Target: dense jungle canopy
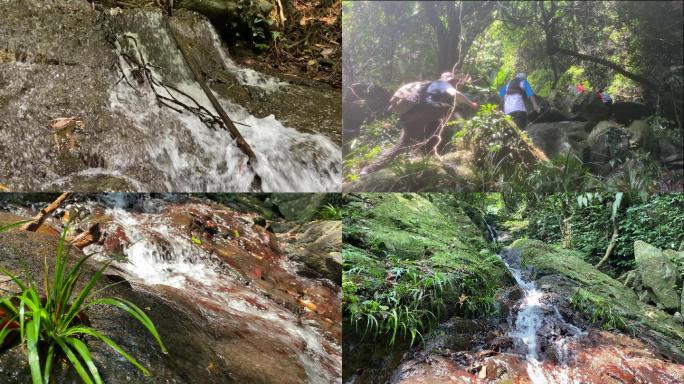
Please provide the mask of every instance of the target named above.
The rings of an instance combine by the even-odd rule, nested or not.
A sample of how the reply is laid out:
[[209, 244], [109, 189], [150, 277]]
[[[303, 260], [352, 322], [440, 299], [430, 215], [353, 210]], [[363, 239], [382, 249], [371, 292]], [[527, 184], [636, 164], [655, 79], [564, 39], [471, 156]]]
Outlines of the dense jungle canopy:
[[343, 60], [345, 83], [372, 82], [393, 86], [409, 81], [435, 78], [443, 71], [455, 68], [473, 75], [483, 87], [501, 86], [515, 72], [527, 72], [530, 81], [542, 96], [576, 82], [585, 82], [594, 88], [605, 88], [611, 93], [627, 99], [642, 99], [657, 104], [671, 113], [676, 111], [681, 117], [683, 37], [683, 4], [677, 1], [631, 2], [596, 2], [574, 1], [555, 2], [535, 1], [523, 2], [390, 1], [386, 2], [348, 2], [344, 3]]
[[[632, 2], [538, 1], [476, 1], [402, 2], [343, 2], [343, 124], [345, 139], [345, 191], [436, 191], [503, 190], [502, 181], [511, 181], [511, 174], [530, 176], [535, 173], [568, 175], [562, 180], [541, 183], [544, 191], [558, 191], [574, 184], [576, 190], [591, 188], [609, 189], [682, 190], [683, 63], [683, 4], [675, 1]], [[386, 168], [362, 178], [368, 172], [359, 172], [399, 139], [398, 115], [388, 113], [388, 100], [399, 87], [410, 82], [436, 80], [443, 71], [454, 71], [457, 76], [470, 75], [473, 80], [460, 83], [459, 90], [480, 106], [476, 113], [469, 109], [450, 122], [456, 134], [438, 157], [434, 156], [395, 156]], [[528, 103], [527, 136], [508, 130], [501, 112], [499, 90], [522, 71], [542, 108], [535, 112]], [[545, 156], [523, 155], [542, 159], [525, 165], [507, 153], [528, 151], [525, 142], [534, 144]], [[510, 190], [524, 191], [540, 178], [513, 181]], [[489, 167], [476, 163], [491, 154]], [[504, 170], [501, 165], [517, 168]]]

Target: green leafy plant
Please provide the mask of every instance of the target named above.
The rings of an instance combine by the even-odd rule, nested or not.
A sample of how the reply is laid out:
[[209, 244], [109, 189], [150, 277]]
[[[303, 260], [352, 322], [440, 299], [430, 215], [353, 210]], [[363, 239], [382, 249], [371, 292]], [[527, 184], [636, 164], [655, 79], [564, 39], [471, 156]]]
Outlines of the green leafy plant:
[[[65, 239], [69, 226], [62, 233], [56, 251], [56, 263], [51, 277], [46, 259], [41, 292], [36, 281], [28, 277], [23, 280], [1, 266], [0, 273], [9, 277], [19, 289], [19, 293], [7, 295], [0, 299], [0, 309], [4, 316], [4, 325], [0, 331], [0, 346], [11, 333], [19, 333], [21, 343], [27, 354], [33, 384], [49, 384], [51, 375], [56, 360], [65, 358], [86, 384], [103, 382], [86, 342], [87, 336], [101, 341], [113, 349], [147, 376], [150, 372], [112, 340], [90, 325], [83, 312], [96, 305], [107, 305], [115, 307], [128, 313], [147, 329], [157, 342], [164, 353], [167, 351], [154, 325], [148, 316], [134, 304], [124, 299], [110, 297], [100, 298], [96, 297], [105, 289], [93, 290], [110, 262], [103, 264], [79, 291], [77, 285], [86, 273], [83, 268], [92, 255], [83, 256], [70, 267], [69, 247]], [[2, 232], [19, 224], [0, 228]]]

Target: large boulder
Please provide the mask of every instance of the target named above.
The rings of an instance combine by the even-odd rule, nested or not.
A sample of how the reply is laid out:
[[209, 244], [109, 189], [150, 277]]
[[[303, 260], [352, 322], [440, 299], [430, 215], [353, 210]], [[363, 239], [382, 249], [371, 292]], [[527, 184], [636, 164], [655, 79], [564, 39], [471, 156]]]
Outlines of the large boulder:
[[612, 105], [612, 111], [615, 119], [618, 123], [623, 124], [628, 124], [635, 120], [642, 119], [652, 114], [654, 112], [646, 105], [641, 103], [631, 102], [617, 102]]
[[[304, 264], [306, 268], [300, 273], [314, 277], [324, 277], [340, 285], [342, 276], [342, 258], [341, 254], [342, 230], [342, 225], [341, 221], [316, 221], [306, 224], [297, 230], [293, 239], [285, 244], [283, 251], [293, 260], [298, 261]], [[288, 238], [292, 234], [286, 234]]]
[[573, 150], [577, 153], [581, 154], [583, 149], [582, 143], [586, 140], [587, 134], [585, 130], [586, 122], [564, 121], [560, 122], [538, 123], [528, 126], [526, 130], [533, 142], [535, 146], [541, 149], [547, 157], [551, 158], [563, 153]]
[[663, 136], [657, 138], [657, 152], [659, 156], [659, 160], [668, 168], [676, 170], [681, 170], [684, 166], [684, 149], [681, 140], [676, 140], [670, 137]]
[[630, 134], [630, 146], [639, 148], [657, 158], [659, 154], [658, 142], [650, 125], [644, 120], [634, 120], [628, 127], [627, 129]]
[[680, 307], [680, 296], [677, 288], [679, 277], [679, 273], [675, 265], [665, 252], [647, 243], [638, 240], [634, 244], [634, 252], [637, 269], [640, 275], [643, 287], [652, 293], [652, 297], [656, 300], [655, 304], [670, 312], [676, 312]]
[[611, 121], [602, 121], [593, 128], [586, 141], [587, 149], [585, 156], [585, 160], [594, 173], [605, 176], [609, 174], [615, 165], [610, 162], [616, 162], [625, 158], [629, 152], [629, 132], [619, 125]]

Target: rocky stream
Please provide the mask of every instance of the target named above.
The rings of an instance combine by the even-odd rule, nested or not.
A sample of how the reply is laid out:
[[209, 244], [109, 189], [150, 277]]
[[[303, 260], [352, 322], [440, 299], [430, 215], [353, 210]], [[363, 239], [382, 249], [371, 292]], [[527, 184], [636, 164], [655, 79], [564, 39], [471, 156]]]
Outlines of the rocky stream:
[[[238, 209], [205, 198], [180, 195], [101, 194], [76, 197], [61, 210], [61, 218], [69, 217], [76, 234], [87, 228], [97, 228], [90, 244], [82, 244], [84, 254], [94, 254], [92, 268], [107, 260], [114, 260], [101, 286], [117, 282], [106, 294], [128, 299], [144, 309], [154, 322], [169, 350], [169, 355], [162, 354], [150, 336], [130, 317], [114, 308], [95, 307], [87, 312], [90, 321], [151, 370], [153, 374], [147, 378], [103, 344], [90, 341], [89, 346], [105, 382], [168, 383], [328, 383], [341, 381], [341, 324], [339, 275], [341, 268], [339, 251], [341, 222], [312, 219], [287, 220], [266, 209], [246, 209], [240, 197], [224, 200]], [[17, 231], [0, 233], [0, 265], [18, 273], [39, 277], [45, 260], [53, 260], [59, 233], [65, 223], [53, 216], [37, 232]], [[29, 382], [30, 378], [26, 357], [19, 346], [0, 351], [0, 382]], [[31, 216], [42, 203], [34, 203], [36, 196], [4, 195], [0, 207], [0, 225]], [[288, 207], [297, 206], [300, 214], [307, 207], [317, 209], [320, 197], [305, 195], [289, 197], [284, 195], [258, 204], [287, 212]], [[70, 382], [73, 372], [62, 373], [63, 382]], [[72, 248], [73, 258], [80, 256], [82, 251]]]

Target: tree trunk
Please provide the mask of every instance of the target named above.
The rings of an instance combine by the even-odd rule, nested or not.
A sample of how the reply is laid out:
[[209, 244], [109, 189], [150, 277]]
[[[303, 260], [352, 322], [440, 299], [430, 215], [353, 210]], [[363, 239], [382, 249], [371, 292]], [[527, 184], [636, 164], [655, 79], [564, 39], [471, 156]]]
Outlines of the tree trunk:
[[629, 72], [615, 63], [605, 59], [595, 57], [559, 47], [553, 45], [549, 54], [553, 55], [556, 53], [575, 57], [581, 60], [589, 61], [600, 64], [612, 69], [626, 77], [647, 87], [657, 92], [660, 91], [660, 87], [646, 78], [642, 76]]
[[616, 243], [618, 236], [618, 227], [616, 223], [613, 223], [613, 233], [608, 247], [602, 259], [596, 264], [595, 268], [599, 269], [608, 261]]

